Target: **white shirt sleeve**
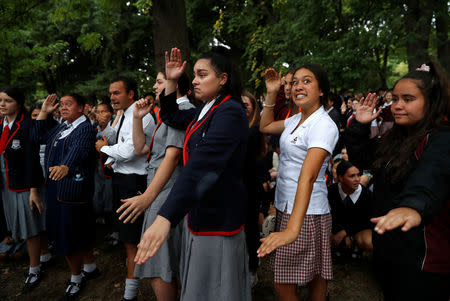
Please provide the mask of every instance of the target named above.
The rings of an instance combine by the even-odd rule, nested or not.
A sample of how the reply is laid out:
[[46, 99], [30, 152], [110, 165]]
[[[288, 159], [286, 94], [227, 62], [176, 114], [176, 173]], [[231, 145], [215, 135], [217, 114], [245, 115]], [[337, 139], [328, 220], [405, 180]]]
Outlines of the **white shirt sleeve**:
[[[110, 146], [103, 146], [100, 150], [116, 161], [127, 162], [134, 158], [135, 154], [134, 153], [134, 147], [132, 137], [132, 122], [126, 126], [131, 128], [128, 129], [128, 134], [120, 137], [125, 140], [121, 141], [118, 141], [118, 143]], [[151, 120], [151, 117], [148, 113], [142, 120], [144, 130]], [[130, 118], [128, 115], [126, 118]]]
[[310, 127], [307, 140], [307, 149], [314, 148], [320, 148], [324, 149], [331, 154], [334, 149], [339, 137], [339, 133], [337, 128], [334, 122], [330, 122], [322, 117], [317, 123]]

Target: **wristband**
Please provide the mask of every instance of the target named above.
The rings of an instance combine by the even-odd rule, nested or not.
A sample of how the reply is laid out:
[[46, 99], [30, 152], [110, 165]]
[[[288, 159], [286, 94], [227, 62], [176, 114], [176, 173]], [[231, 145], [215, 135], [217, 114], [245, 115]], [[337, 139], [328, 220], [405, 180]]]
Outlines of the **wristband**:
[[269, 105], [265, 103], [263, 103], [263, 107], [273, 108], [275, 105], [276, 104]]

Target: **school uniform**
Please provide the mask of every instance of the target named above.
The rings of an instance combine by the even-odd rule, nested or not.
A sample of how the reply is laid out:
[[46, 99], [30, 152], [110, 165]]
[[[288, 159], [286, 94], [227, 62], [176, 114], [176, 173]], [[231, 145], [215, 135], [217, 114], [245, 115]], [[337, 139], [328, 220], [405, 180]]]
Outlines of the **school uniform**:
[[246, 253], [244, 227], [247, 195], [242, 178], [248, 133], [248, 122], [242, 104], [228, 96], [221, 96], [199, 108], [187, 110], [178, 110], [175, 93], [161, 97], [161, 119], [171, 126], [187, 128], [183, 152], [184, 167], [177, 179], [167, 199], [158, 213], [170, 221], [173, 227], [183, 220], [183, 233], [180, 264], [181, 300], [251, 300], [248, 273], [248, 258]]
[[342, 189], [340, 183], [336, 183], [328, 186], [328, 200], [331, 208], [332, 220], [332, 233], [335, 234], [343, 230], [345, 230], [348, 236], [353, 236], [363, 230], [372, 229], [372, 225], [370, 221], [370, 205], [372, 201], [372, 194], [369, 189], [361, 185], [351, 194], [347, 195]]
[[[156, 254], [145, 263], [135, 267], [135, 277], [142, 278], [150, 278], [157, 277], [166, 282], [172, 282], [173, 279], [178, 276], [182, 225], [180, 222], [178, 225], [172, 228], [167, 239], [162, 245]], [[174, 147], [182, 149], [184, 140], [184, 131], [179, 130], [168, 126], [160, 121], [156, 127], [151, 124], [143, 131], [150, 140], [148, 144], [150, 147], [148, 158], [149, 162], [148, 169], [147, 185], [150, 185], [158, 169], [164, 158], [167, 147]], [[164, 187], [146, 211], [145, 213], [141, 236], [153, 223], [157, 216], [158, 212], [162, 205], [166, 200], [182, 168], [182, 161], [180, 160], [179, 164], [174, 170], [170, 178]], [[187, 97], [183, 97], [176, 100], [180, 110], [184, 110], [194, 108]]]
[[297, 284], [308, 283], [318, 275], [327, 280], [332, 279], [332, 269], [330, 245], [331, 225], [331, 217], [327, 197], [327, 191], [325, 174], [330, 156], [338, 140], [339, 134], [335, 123], [321, 106], [301, 124], [297, 127], [302, 117], [301, 113], [285, 120], [285, 128], [280, 138], [280, 158], [279, 173], [277, 180], [274, 205], [277, 210], [276, 232], [283, 231], [286, 227], [293, 209], [300, 172], [308, 150], [312, 148], [320, 148], [326, 150], [328, 154], [321, 167], [313, 187], [305, 217], [299, 236], [293, 243], [276, 249], [271, 256], [271, 265], [274, 271], [274, 283]]
[[[112, 168], [114, 172], [112, 180], [113, 188], [113, 202], [114, 210], [118, 209], [122, 204], [119, 200], [130, 198], [142, 193], [146, 190], [147, 184], [146, 156], [142, 155], [136, 156], [132, 139], [133, 119], [133, 113], [135, 102], [123, 112], [117, 128], [117, 132], [115, 144], [104, 146], [99, 150], [104, 154], [110, 156], [104, 164], [113, 163]], [[143, 217], [142, 215], [133, 223], [128, 223], [118, 222], [119, 234], [119, 239], [125, 243], [138, 244], [140, 239], [140, 234], [142, 229]], [[151, 115], [147, 114], [142, 120], [143, 128], [147, 127], [148, 123], [153, 122]], [[116, 215], [118, 221], [120, 214]]]
[[37, 188], [41, 186], [43, 180], [42, 173], [39, 163], [38, 146], [33, 140], [30, 134], [34, 120], [27, 118], [21, 112], [12, 123], [8, 123], [6, 116], [0, 120], [0, 134], [6, 144], [6, 147], [0, 158], [0, 164], [2, 179], [2, 198], [7, 228], [11, 233], [14, 239], [20, 238], [27, 239], [37, 235], [45, 229], [42, 224], [42, 216], [37, 209], [31, 210], [30, 203], [30, 188]]
[[[112, 212], [113, 208], [113, 204], [112, 199], [113, 199], [112, 190], [112, 179], [113, 171], [110, 169], [105, 167], [104, 165], [108, 157], [101, 152], [97, 154], [97, 162], [95, 176], [95, 186], [93, 202], [94, 211], [95, 213]], [[110, 145], [115, 143], [116, 131], [108, 124], [102, 131], [98, 125], [96, 129], [97, 131], [96, 140], [100, 140], [104, 135]]]
[[[47, 201], [48, 205], [47, 216], [47, 231], [50, 241], [54, 241], [55, 252], [66, 254], [76, 253], [90, 247], [95, 237], [93, 230], [92, 198], [94, 190], [95, 145], [95, 131], [87, 118], [83, 115], [71, 124], [64, 122], [51, 129], [45, 127], [45, 121], [37, 121], [35, 128], [35, 134], [41, 143], [46, 143], [45, 164], [47, 187]], [[63, 165], [69, 166], [69, 172], [63, 179], [56, 181], [49, 178], [49, 167]]]

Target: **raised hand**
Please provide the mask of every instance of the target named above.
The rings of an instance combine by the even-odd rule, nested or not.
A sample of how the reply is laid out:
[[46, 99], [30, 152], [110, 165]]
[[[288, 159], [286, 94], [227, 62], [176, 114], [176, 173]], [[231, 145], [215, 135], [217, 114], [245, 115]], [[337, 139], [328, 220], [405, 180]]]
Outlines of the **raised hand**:
[[414, 227], [416, 227], [421, 224], [422, 219], [420, 214], [414, 209], [406, 207], [400, 207], [390, 210], [386, 215], [379, 217], [371, 218], [371, 222], [376, 224], [375, 230], [378, 234], [382, 234], [386, 231], [389, 231], [397, 228], [401, 226], [401, 230], [405, 232], [409, 230]]
[[363, 123], [369, 123], [376, 119], [380, 114], [382, 108], [378, 108], [376, 112], [374, 114], [374, 110], [378, 102], [378, 98], [376, 94], [377, 93], [369, 93], [366, 97], [365, 99], [363, 96], [359, 102], [359, 104], [356, 110], [356, 114], [355, 117], [358, 122]]
[[273, 93], [274, 94], [278, 93], [279, 90], [281, 86], [281, 72], [277, 73], [274, 68], [270, 68], [266, 70], [265, 75], [265, 81], [267, 93], [269, 94]]
[[137, 119], [141, 119], [149, 113], [150, 113], [153, 107], [153, 105], [146, 99], [143, 98], [136, 102], [133, 112], [133, 117]]
[[58, 106], [60, 104], [56, 102], [57, 98], [57, 95], [55, 94], [49, 94], [46, 99], [42, 105], [41, 110], [42, 111], [47, 114], [51, 114]]
[[153, 223], [144, 233], [138, 246], [138, 250], [134, 260], [134, 262], [140, 265], [146, 262], [150, 257], [154, 256], [166, 239], [169, 233], [171, 224], [170, 221], [163, 217], [158, 215]]
[[181, 53], [181, 51], [177, 48], [172, 48], [171, 50], [170, 59], [167, 51], [165, 52], [166, 70], [166, 79], [169, 80], [173, 80], [177, 81], [180, 78], [184, 71], [187, 63], [186, 61], [182, 62]]

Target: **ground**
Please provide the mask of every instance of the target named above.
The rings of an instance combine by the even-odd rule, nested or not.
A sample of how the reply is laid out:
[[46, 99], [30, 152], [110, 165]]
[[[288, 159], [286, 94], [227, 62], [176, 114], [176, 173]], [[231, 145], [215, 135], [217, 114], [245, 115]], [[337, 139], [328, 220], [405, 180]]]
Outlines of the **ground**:
[[[20, 294], [28, 267], [25, 259], [0, 262], [0, 300], [22, 300], [26, 301], [59, 300], [62, 296], [70, 275], [67, 265], [62, 256], [57, 256], [53, 262], [44, 273], [44, 278], [36, 289], [25, 295]], [[119, 246], [112, 247], [102, 240], [107, 230], [100, 227], [97, 231], [97, 243], [94, 252], [97, 258], [97, 264], [101, 270], [101, 274], [99, 278], [88, 282], [79, 299], [81, 301], [95, 301], [100, 300], [117, 301], [121, 300], [124, 287], [125, 263], [125, 250]], [[330, 300], [337, 301], [366, 301], [374, 301], [383, 300], [381, 291], [372, 274], [370, 256], [359, 260], [351, 259], [342, 259], [333, 264], [334, 274], [334, 280], [330, 281], [328, 287], [330, 295]], [[263, 259], [258, 273], [259, 281], [252, 291], [253, 301], [269, 301], [276, 300], [275, 293], [273, 289], [273, 277], [268, 266], [267, 259]], [[154, 296], [148, 280], [142, 280], [138, 296], [139, 300], [157, 300]], [[307, 288], [299, 288], [303, 300], [307, 300]]]

